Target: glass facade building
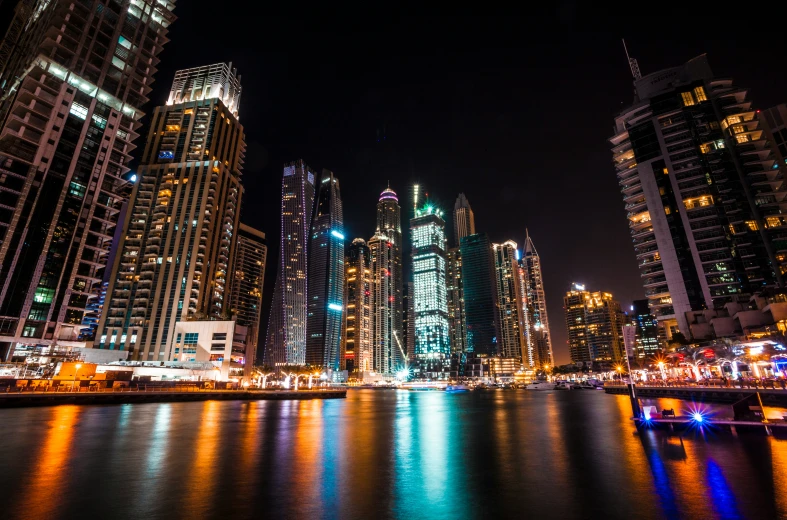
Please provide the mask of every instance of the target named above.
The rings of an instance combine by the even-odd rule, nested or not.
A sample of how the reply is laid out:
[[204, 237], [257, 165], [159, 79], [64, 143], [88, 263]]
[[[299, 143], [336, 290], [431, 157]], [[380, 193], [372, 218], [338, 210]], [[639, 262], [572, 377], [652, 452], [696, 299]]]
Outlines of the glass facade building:
[[504, 358], [516, 359], [522, 362], [527, 359], [525, 307], [524, 274], [519, 266], [517, 244], [510, 240], [500, 244], [492, 244], [492, 248], [494, 260], [494, 277], [496, 289], [499, 323], [498, 354]]
[[460, 193], [455, 202], [453, 215], [454, 235], [454, 247], [459, 247], [461, 239], [466, 236], [476, 234], [475, 227], [474, 214], [464, 193]]
[[494, 265], [492, 246], [487, 235], [483, 233], [479, 233], [461, 238], [460, 250], [462, 258], [461, 272], [462, 272], [466, 330], [466, 344], [465, 351], [479, 354], [498, 355], [499, 319], [497, 301], [497, 286], [495, 282]]
[[630, 320], [631, 324], [635, 326], [635, 352], [633, 353], [639, 360], [649, 360], [654, 356], [658, 355], [660, 351], [658, 321], [650, 312], [647, 299], [634, 301], [631, 309]]
[[[246, 327], [248, 332], [246, 340], [250, 347], [250, 351], [256, 356], [259, 343], [260, 324], [265, 271], [267, 256], [267, 247], [264, 233], [251, 227], [241, 223], [236, 234], [237, 243], [233, 263], [233, 275], [230, 304], [232, 313], [236, 318], [237, 324]], [[246, 359], [247, 364], [253, 364], [253, 360]]]
[[448, 250], [447, 255], [447, 271], [446, 275], [449, 323], [449, 331], [452, 353], [460, 353], [465, 351], [466, 345], [466, 333], [463, 280], [461, 271], [462, 265], [461, 251], [459, 247], [455, 247]]
[[339, 181], [331, 171], [323, 170], [321, 179], [317, 186], [316, 204], [312, 224], [309, 251], [306, 356], [306, 363], [313, 366], [322, 367], [331, 372], [338, 372], [343, 363], [341, 358], [342, 342], [341, 333], [343, 324], [344, 302], [344, 239], [343, 212]]
[[[240, 96], [240, 85], [230, 64], [222, 64], [177, 71], [167, 106], [156, 107], [152, 115], [148, 137], [129, 206], [129, 212], [110, 280], [105, 310], [98, 327], [100, 336], [95, 343], [98, 348], [128, 350], [132, 360], [161, 361], [179, 360], [172, 348], [175, 323], [185, 319], [229, 319], [232, 313], [230, 296], [242, 194], [241, 176], [246, 138], [237, 116], [237, 105], [231, 111], [224, 102]], [[215, 81], [207, 81], [215, 71], [220, 71]]]
[[524, 276], [527, 307], [526, 322], [526, 339], [532, 366], [554, 365], [553, 349], [551, 339], [543, 277], [542, 265], [540, 257], [528, 232], [527, 232], [523, 255], [520, 261]]
[[415, 356], [416, 372], [419, 377], [437, 378], [447, 376], [449, 372], [451, 351], [449, 333], [447, 296], [446, 291], [446, 249], [445, 224], [439, 211], [430, 205], [416, 211], [415, 217], [410, 221], [412, 242], [413, 298], [415, 325]]
[[371, 372], [373, 368], [372, 321], [372, 296], [373, 282], [372, 277], [370, 251], [365, 241], [357, 237], [345, 251], [345, 307], [343, 339], [345, 366], [341, 369], [345, 369], [351, 374], [356, 373]]
[[155, 73], [158, 56], [167, 41], [168, 26], [174, 19], [172, 1], [138, 0], [130, 3], [105, 0], [82, 0], [71, 2], [19, 2], [0, 46], [0, 219], [0, 358], [15, 350], [37, 345], [85, 346], [83, 331], [92, 337], [92, 327], [83, 325], [83, 317], [93, 311], [107, 267], [107, 261], [119, 215], [131, 191], [129, 163]]
[[305, 364], [306, 352], [307, 306], [307, 257], [315, 190], [315, 173], [303, 161], [299, 160], [284, 167], [282, 183], [281, 236], [277, 277], [270, 315], [265, 347], [264, 364], [276, 368], [286, 365]]

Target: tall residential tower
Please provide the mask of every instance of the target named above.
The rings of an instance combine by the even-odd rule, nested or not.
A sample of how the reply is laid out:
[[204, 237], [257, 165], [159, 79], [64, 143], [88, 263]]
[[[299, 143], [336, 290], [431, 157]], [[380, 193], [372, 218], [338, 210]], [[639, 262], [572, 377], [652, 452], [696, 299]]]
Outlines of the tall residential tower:
[[498, 354], [505, 358], [516, 358], [523, 362], [528, 360], [525, 332], [526, 325], [525, 314], [524, 286], [525, 282], [522, 271], [519, 266], [517, 244], [510, 240], [500, 244], [492, 244], [494, 263], [494, 278], [496, 286], [496, 291], [499, 322]]
[[554, 365], [554, 361], [545, 294], [541, 259], [528, 232], [527, 231], [523, 256], [519, 261], [524, 270], [527, 312], [526, 342], [532, 353], [533, 366]]
[[373, 278], [372, 279], [370, 251], [365, 241], [361, 238], [356, 238], [346, 250], [345, 255], [345, 307], [343, 339], [344, 343], [345, 368], [350, 374], [369, 372], [373, 371], [372, 302]]
[[[264, 233], [251, 227], [241, 223], [236, 234], [237, 243], [233, 263], [233, 276], [231, 292], [231, 313], [236, 316], [237, 323], [248, 328], [247, 342], [255, 356], [258, 349], [265, 270], [267, 255], [267, 247]], [[246, 359], [246, 363], [251, 365], [253, 360]]]
[[454, 247], [459, 247], [461, 239], [466, 236], [476, 234], [475, 225], [474, 214], [464, 193], [460, 193], [456, 199], [453, 213], [454, 235]]

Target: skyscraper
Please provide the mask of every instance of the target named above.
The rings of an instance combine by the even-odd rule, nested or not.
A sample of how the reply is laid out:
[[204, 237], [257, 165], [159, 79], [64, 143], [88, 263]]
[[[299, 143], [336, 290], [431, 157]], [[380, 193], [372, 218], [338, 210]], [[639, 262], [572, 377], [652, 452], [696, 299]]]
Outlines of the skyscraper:
[[447, 255], [447, 271], [446, 276], [449, 322], [449, 333], [452, 353], [461, 353], [465, 351], [466, 345], [466, 334], [465, 311], [463, 282], [461, 270], [462, 266], [462, 262], [461, 251], [459, 247], [455, 247], [448, 250]]
[[305, 364], [306, 352], [307, 306], [307, 257], [315, 189], [315, 174], [301, 159], [284, 167], [282, 183], [281, 234], [279, 265], [267, 333], [264, 361], [267, 366], [278, 367], [293, 364]]
[[486, 233], [479, 233], [461, 238], [460, 250], [462, 259], [461, 267], [465, 308], [466, 336], [466, 344], [465, 351], [480, 354], [494, 355], [498, 354], [499, 321], [497, 301], [497, 290], [494, 274], [494, 263], [491, 243]]
[[461, 239], [466, 236], [476, 234], [475, 227], [474, 214], [464, 193], [460, 193], [455, 202], [453, 217], [454, 223], [454, 246], [459, 248]]
[[774, 156], [765, 139], [761, 123], [745, 88], [735, 86], [729, 78], [715, 78], [703, 54], [680, 66], [660, 71], [634, 81], [635, 101], [615, 118], [616, 134], [610, 140], [617, 176], [624, 201], [636, 256], [651, 311], [669, 336], [678, 330], [688, 337], [690, 330], [686, 317], [687, 311], [718, 308], [731, 301], [747, 300], [748, 296], [767, 287], [781, 286], [783, 282], [775, 255], [779, 247], [767, 230], [772, 227], [780, 228], [787, 200]]
[[372, 298], [373, 282], [370, 261], [370, 251], [364, 240], [357, 237], [345, 251], [345, 300], [344, 331], [343, 335], [345, 358], [345, 368], [350, 373], [372, 372], [373, 368], [372, 319]]
[[404, 284], [403, 299], [403, 313], [405, 317], [404, 321], [404, 333], [406, 340], [404, 340], [406, 357], [408, 361], [414, 360], [415, 352], [415, 325], [414, 302], [413, 300], [414, 290], [413, 282], [407, 282]]
[[402, 242], [400, 208], [396, 193], [388, 187], [381, 193], [377, 206], [377, 222], [376, 233], [368, 242], [371, 258], [371, 267], [373, 284], [372, 313], [373, 369], [386, 376], [393, 376], [404, 364], [403, 352], [406, 346], [404, 342], [402, 304], [402, 265], [401, 260]]
[[[267, 255], [267, 248], [264, 233], [251, 227], [241, 223], [236, 234], [237, 242], [232, 269], [233, 275], [230, 304], [232, 313], [236, 316], [237, 323], [248, 328], [247, 343], [256, 357], [258, 349], [265, 270]], [[246, 359], [246, 365], [251, 367], [253, 360]]]
[[656, 319], [650, 312], [647, 299], [634, 301], [631, 309], [630, 320], [631, 324], [635, 327], [635, 349], [634, 356], [641, 360], [648, 360], [660, 352], [658, 329], [658, 323]]
[[87, 306], [98, 298], [114, 231], [122, 205], [128, 196], [127, 165], [142, 115], [141, 107], [147, 104], [158, 55], [167, 39], [167, 27], [173, 20], [174, 2], [140, 1], [130, 5], [117, 2], [51, 2], [20, 2], [0, 48], [0, 186], [3, 195], [0, 213], [0, 357], [14, 348], [25, 349], [27, 345], [85, 345], [77, 342]]
[[230, 293], [242, 194], [241, 173], [245, 144], [243, 128], [238, 121], [238, 104], [241, 88], [236, 73], [227, 63], [176, 71], [167, 105], [154, 109], [146, 145], [137, 174], [138, 180], [131, 197], [128, 220], [110, 280], [107, 303], [99, 325], [98, 348], [129, 350], [131, 359], [163, 361], [172, 359], [170, 349], [176, 323], [188, 317], [229, 318], [231, 314]]
[[496, 291], [499, 322], [498, 353], [505, 358], [516, 358], [522, 361], [526, 361], [525, 323], [524, 278], [519, 267], [518, 259], [517, 244], [510, 240], [500, 244], [492, 244], [494, 259], [494, 276]]
[[344, 306], [344, 240], [343, 213], [339, 182], [331, 171], [323, 170], [322, 176], [317, 188], [316, 206], [312, 223], [309, 251], [306, 351], [306, 363], [315, 366], [323, 367], [333, 372], [339, 371], [342, 364], [341, 355], [342, 340], [341, 336]]
[[449, 334], [446, 286], [446, 251], [445, 224], [441, 216], [443, 212], [428, 204], [416, 212], [410, 223], [412, 238], [413, 280], [414, 292], [413, 297], [415, 320], [415, 359], [417, 374], [421, 377], [437, 378], [447, 376], [451, 353]]
[[524, 270], [527, 312], [526, 340], [529, 348], [533, 351], [533, 366], [554, 365], [554, 361], [544, 286], [541, 260], [530, 235], [526, 231], [526, 237], [523, 257], [519, 260]]
[[574, 284], [571, 290], [566, 294], [564, 301], [566, 312], [566, 320], [569, 337], [569, 348], [572, 361], [576, 363], [589, 361], [598, 362], [617, 362], [624, 358], [625, 349], [622, 334], [622, 329], [626, 320], [619, 304], [610, 293], [586, 291], [583, 285]]

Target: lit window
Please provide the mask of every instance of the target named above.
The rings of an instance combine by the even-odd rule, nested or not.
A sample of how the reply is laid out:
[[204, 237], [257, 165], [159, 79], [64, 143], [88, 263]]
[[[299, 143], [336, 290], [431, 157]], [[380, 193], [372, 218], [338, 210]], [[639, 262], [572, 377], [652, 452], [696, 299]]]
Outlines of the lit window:
[[711, 151], [711, 147], [710, 144], [706, 143], [700, 145], [700, 149], [703, 154], [706, 154], [710, 152]]
[[778, 227], [782, 225], [781, 219], [778, 217], [768, 217], [766, 218], [767, 222], [767, 226], [770, 227]]
[[684, 106], [690, 106], [695, 104], [695, 102], [691, 92], [683, 92], [682, 94], [681, 92], [682, 99]]
[[85, 120], [88, 112], [88, 108], [82, 105], [77, 103], [73, 103], [70, 108], [70, 113], [80, 119]]
[[665, 206], [664, 208], [665, 210], [665, 214], [669, 215], [671, 212], [671, 210], [669, 206]]
[[694, 89], [694, 93], [698, 102], [708, 101], [707, 100], [707, 99], [703, 86], [699, 86]]
[[745, 221], [745, 223], [750, 230], [754, 231], [758, 230], [758, 226], [756, 221], [752, 220], [748, 220], [750, 221]]

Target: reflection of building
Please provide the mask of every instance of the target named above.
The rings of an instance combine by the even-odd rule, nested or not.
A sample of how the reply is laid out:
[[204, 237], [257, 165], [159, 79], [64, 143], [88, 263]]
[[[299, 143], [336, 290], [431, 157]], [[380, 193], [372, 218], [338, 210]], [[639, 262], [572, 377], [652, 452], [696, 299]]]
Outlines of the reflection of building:
[[[233, 266], [233, 276], [231, 298], [231, 309], [236, 318], [238, 324], [248, 328], [248, 336], [247, 340], [252, 352], [256, 357], [260, 329], [261, 311], [267, 249], [264, 233], [241, 223], [236, 236], [237, 242]], [[248, 364], [253, 364], [254, 358], [246, 360]]]
[[633, 354], [640, 359], [649, 359], [658, 354], [660, 350], [657, 319], [650, 312], [648, 305], [648, 300], [634, 300], [632, 307], [630, 317], [631, 324], [635, 327], [635, 351]]
[[446, 288], [446, 241], [443, 221], [439, 210], [429, 204], [416, 211], [414, 218], [410, 222], [412, 241], [413, 281], [414, 292], [413, 296], [416, 334], [415, 349], [416, 376], [434, 378], [447, 376], [451, 356], [449, 333]]
[[238, 380], [251, 375], [253, 355], [252, 345], [247, 342], [248, 328], [239, 325], [234, 321], [198, 321], [181, 321], [176, 324], [172, 352], [169, 361], [177, 361], [182, 363], [209, 362], [219, 370], [220, 375], [217, 379], [223, 381]]
[[466, 236], [472, 235], [476, 233], [475, 228], [474, 214], [464, 193], [460, 193], [455, 202], [453, 217], [454, 221], [454, 247], [459, 247], [461, 239]]
[[338, 372], [343, 363], [341, 358], [342, 342], [341, 334], [343, 321], [344, 303], [344, 242], [343, 213], [339, 182], [331, 171], [323, 170], [322, 178], [318, 184], [309, 250], [307, 323], [306, 346], [306, 363], [313, 366], [324, 367], [332, 372]]
[[525, 303], [524, 278], [518, 262], [517, 244], [510, 240], [502, 244], [492, 244], [494, 260], [494, 273], [499, 321], [498, 352], [504, 358], [515, 358], [521, 361], [526, 360], [527, 349], [525, 339]]
[[462, 260], [461, 270], [462, 274], [465, 309], [466, 335], [466, 342], [465, 351], [480, 354], [493, 355], [497, 354], [498, 322], [498, 312], [492, 246], [485, 232], [462, 237], [460, 249]]
[[376, 233], [368, 242], [370, 253], [373, 285], [372, 294], [372, 317], [373, 369], [387, 376], [392, 376], [405, 365], [403, 352], [405, 348], [403, 329], [402, 274], [402, 242], [400, 208], [396, 193], [388, 187], [381, 193], [377, 206], [377, 220]]
[[[15, 346], [61, 344], [65, 346], [86, 345], [78, 337], [87, 308], [96, 299], [107, 267], [107, 258], [123, 202], [127, 200], [130, 154], [141, 124], [142, 108], [148, 101], [158, 56], [166, 42], [174, 4], [142, 0], [133, 5], [74, 2], [18, 2], [0, 49], [0, 202], [0, 359]], [[142, 15], [141, 9], [155, 12], [155, 16]]]
[[278, 271], [270, 315], [265, 348], [264, 363], [269, 366], [276, 367], [291, 364], [304, 364], [306, 351], [307, 285], [307, 254], [315, 189], [315, 174], [303, 161], [299, 160], [284, 167], [282, 183], [281, 234]]
[[569, 349], [572, 362], [576, 363], [594, 361], [611, 361], [616, 362], [623, 359], [625, 350], [622, 335], [622, 328], [626, 320], [619, 304], [610, 293], [585, 291], [584, 286], [574, 284], [572, 290], [568, 292], [564, 298], [564, 302], [569, 340]]
[[448, 250], [447, 255], [447, 271], [446, 276], [449, 322], [449, 330], [451, 345], [451, 349], [453, 353], [465, 351], [466, 341], [466, 330], [462, 275], [461, 271], [462, 265], [460, 247], [455, 247]]
[[787, 205], [781, 173], [746, 89], [734, 86], [730, 79], [714, 77], [704, 54], [680, 66], [658, 72], [634, 81], [636, 100], [616, 117], [616, 135], [610, 139], [619, 184], [622, 192], [636, 255], [650, 309], [664, 329], [668, 340], [677, 330], [689, 336], [686, 312], [720, 308], [727, 303], [744, 300], [758, 290], [782, 285], [781, 272], [776, 267], [785, 263], [775, 257], [787, 246], [782, 239]]
[[229, 64], [221, 64], [176, 71], [167, 106], [156, 107], [150, 122], [150, 131], [137, 175], [138, 180], [131, 197], [128, 220], [109, 282], [107, 302], [98, 330], [97, 348], [129, 350], [133, 360], [167, 361], [176, 324], [187, 317], [207, 317], [213, 319], [230, 319], [231, 312], [232, 261], [235, 253], [242, 193], [241, 174], [245, 145], [243, 128], [238, 121], [238, 101], [240, 86], [236, 73]]
[[372, 277], [370, 265], [370, 253], [365, 241], [357, 237], [345, 251], [345, 301], [344, 332], [343, 336], [345, 357], [345, 368], [349, 373], [360, 372], [371, 372], [373, 368], [372, 325]]
[[551, 339], [544, 286], [541, 259], [528, 232], [526, 238], [523, 256], [519, 264], [524, 268], [527, 308], [526, 323], [526, 340], [528, 344], [528, 348], [532, 353], [532, 366], [554, 365]]

